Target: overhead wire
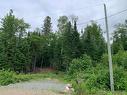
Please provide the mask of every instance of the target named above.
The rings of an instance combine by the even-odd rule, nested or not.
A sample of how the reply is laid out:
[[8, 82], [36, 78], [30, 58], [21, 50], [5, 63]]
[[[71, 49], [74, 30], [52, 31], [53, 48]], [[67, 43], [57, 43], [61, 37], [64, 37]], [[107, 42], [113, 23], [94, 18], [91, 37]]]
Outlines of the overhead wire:
[[[98, 19], [92, 20], [87, 21], [85, 22], [79, 23], [76, 25], [81, 25], [86, 24], [92, 21], [97, 21], [105, 19], [105, 17], [103, 17]], [[124, 10], [117, 12], [108, 16], [108, 18], [115, 16], [127, 11], [127, 9], [124, 9]]]
[[[85, 8], [89, 8], [94, 7], [101, 6], [105, 3], [102, 3], [98, 4], [97, 4], [93, 6], [91, 3], [91, 5], [80, 8], [75, 9], [70, 9], [66, 9], [60, 12], [61, 11], [56, 11], [49, 13], [51, 12], [47, 13], [51, 15], [56, 15], [62, 13], [63, 15], [66, 14], [64, 15], [69, 14], [67, 13], [71, 11], [70, 10], [72, 11], [70, 12], [73, 12], [81, 10]], [[94, 19], [96, 20], [91, 20], [84, 22], [79, 23], [76, 25], [83, 25], [87, 24], [92, 21], [99, 21], [105, 19], [105, 17], [101, 17], [103, 18]], [[117, 15], [126, 11], [127, 11], [127, 9], [120, 11], [116, 13], [110, 15], [107, 17], [111, 17]], [[30, 16], [35, 18], [38, 17], [42, 17], [40, 16]], [[52, 17], [53, 20], [55, 21], [57, 18]], [[112, 2], [110, 1], [105, 1], [106, 4], [107, 3]], [[29, 15], [28, 17], [30, 18]], [[25, 18], [26, 18], [26, 17], [25, 16]]]

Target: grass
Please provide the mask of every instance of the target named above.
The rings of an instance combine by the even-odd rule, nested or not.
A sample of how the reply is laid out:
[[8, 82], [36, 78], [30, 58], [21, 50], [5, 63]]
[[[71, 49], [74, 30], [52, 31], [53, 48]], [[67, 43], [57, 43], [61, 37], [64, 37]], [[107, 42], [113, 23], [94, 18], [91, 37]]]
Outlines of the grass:
[[45, 72], [47, 73], [42, 73], [28, 74], [20, 74], [16, 76], [17, 79], [21, 81], [25, 81], [34, 80], [38, 80], [48, 78], [53, 79], [57, 79], [61, 81], [66, 83], [67, 82], [65, 78], [65, 74], [61, 72], [58, 73], [54, 72]]
[[[44, 72], [32, 74], [17, 74], [13, 72], [5, 71], [0, 71], [0, 85], [6, 85], [14, 83], [27, 81], [36, 80], [42, 80], [47, 78], [50, 79], [54, 79], [54, 80], [56, 79], [62, 82], [67, 83], [72, 83], [65, 78], [67, 77], [65, 73], [61, 72]], [[127, 95], [127, 92], [117, 91], [113, 92], [115, 93], [113, 94], [109, 91], [99, 91], [101, 90], [96, 91], [92, 90], [94, 91], [90, 92], [87, 91], [80, 95]], [[82, 89], [86, 90], [85, 88]]]
[[45, 72], [41, 73], [27, 74], [16, 74], [15, 72], [7, 71], [0, 71], [0, 84], [1, 86], [6, 85], [13, 84], [14, 83], [27, 81], [34, 80], [39, 80], [47, 78], [53, 79], [57, 79], [58, 80], [66, 83], [65, 74], [61, 72]]
[[[109, 91], [98, 91], [97, 93], [94, 94], [94, 95], [127, 95], [127, 93], [126, 92], [122, 92], [122, 91], [121, 92], [120, 91], [118, 92], [118, 91], [116, 91], [113, 93]], [[89, 94], [88, 94], [89, 95]], [[91, 94], [90, 95], [91, 95]], [[92, 95], [93, 95], [93, 94]]]

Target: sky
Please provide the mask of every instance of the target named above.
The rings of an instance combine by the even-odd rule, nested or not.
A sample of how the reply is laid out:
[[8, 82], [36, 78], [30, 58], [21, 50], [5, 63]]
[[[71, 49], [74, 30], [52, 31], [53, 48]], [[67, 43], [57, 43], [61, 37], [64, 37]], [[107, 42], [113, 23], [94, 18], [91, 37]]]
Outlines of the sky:
[[[36, 27], [41, 28], [42, 24], [43, 26], [43, 21], [46, 16], [50, 16], [52, 20], [52, 26], [54, 31], [57, 30], [57, 19], [60, 17], [58, 16], [67, 15], [69, 18], [71, 14], [72, 15], [78, 16], [78, 29], [82, 29], [83, 28], [92, 20], [96, 20], [104, 17], [104, 13], [103, 4], [104, 2], [107, 6], [107, 10], [108, 16], [109, 16], [116, 13], [121, 11], [127, 9], [127, 0], [0, 0], [0, 18], [2, 18], [8, 13], [10, 9], [13, 9], [14, 13], [15, 16], [19, 18], [23, 18], [25, 21], [31, 25], [31, 30], [34, 30]], [[118, 23], [123, 23], [127, 17], [127, 11], [126, 11], [122, 13], [108, 18], [109, 27], [109, 31], [112, 32], [114, 29], [114, 25], [116, 25]], [[102, 20], [98, 20], [97, 23], [101, 25], [102, 28], [105, 32], [105, 23], [103, 18]]]

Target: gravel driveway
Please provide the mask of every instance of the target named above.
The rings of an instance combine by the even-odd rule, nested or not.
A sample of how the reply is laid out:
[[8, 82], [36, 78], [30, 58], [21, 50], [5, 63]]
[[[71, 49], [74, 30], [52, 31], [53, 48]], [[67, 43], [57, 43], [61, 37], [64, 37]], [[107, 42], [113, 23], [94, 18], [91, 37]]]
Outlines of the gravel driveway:
[[65, 95], [63, 94], [59, 94], [64, 91], [66, 83], [65, 85], [64, 83], [57, 81], [59, 80], [44, 79], [46, 80], [39, 80], [26, 82], [13, 84], [6, 86], [4, 86], [0, 87], [0, 95]]

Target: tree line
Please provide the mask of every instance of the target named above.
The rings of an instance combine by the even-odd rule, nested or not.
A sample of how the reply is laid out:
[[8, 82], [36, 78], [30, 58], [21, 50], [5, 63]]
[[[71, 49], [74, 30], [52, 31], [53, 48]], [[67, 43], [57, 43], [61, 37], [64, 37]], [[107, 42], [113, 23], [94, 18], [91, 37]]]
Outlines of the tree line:
[[[58, 20], [58, 26], [57, 24], [58, 30], [53, 32], [51, 18], [50, 16], [46, 16], [46, 17], [41, 28], [37, 28], [33, 31], [27, 31], [30, 27], [30, 25], [23, 20], [18, 18], [14, 15], [12, 10], [10, 10], [10, 12], [1, 20], [0, 33], [0, 69], [3, 69], [8, 70], [8, 69], [19, 72], [23, 72], [25, 73], [34, 71], [38, 68], [44, 68], [48, 67], [63, 71], [69, 70], [68, 69], [68, 68], [72, 60], [76, 58], [80, 58], [83, 54], [90, 56], [94, 63], [94, 64], [99, 63], [101, 59], [103, 54], [107, 53], [107, 48], [105, 39], [103, 36], [103, 31], [100, 26], [95, 22], [91, 22], [91, 24], [86, 26], [85, 28], [80, 31], [77, 28], [77, 21], [76, 17], [71, 20], [66, 16], [60, 16]], [[119, 50], [127, 50], [127, 21], [125, 21], [125, 23], [117, 25], [115, 30], [113, 34], [112, 53], [114, 54], [118, 53]]]

